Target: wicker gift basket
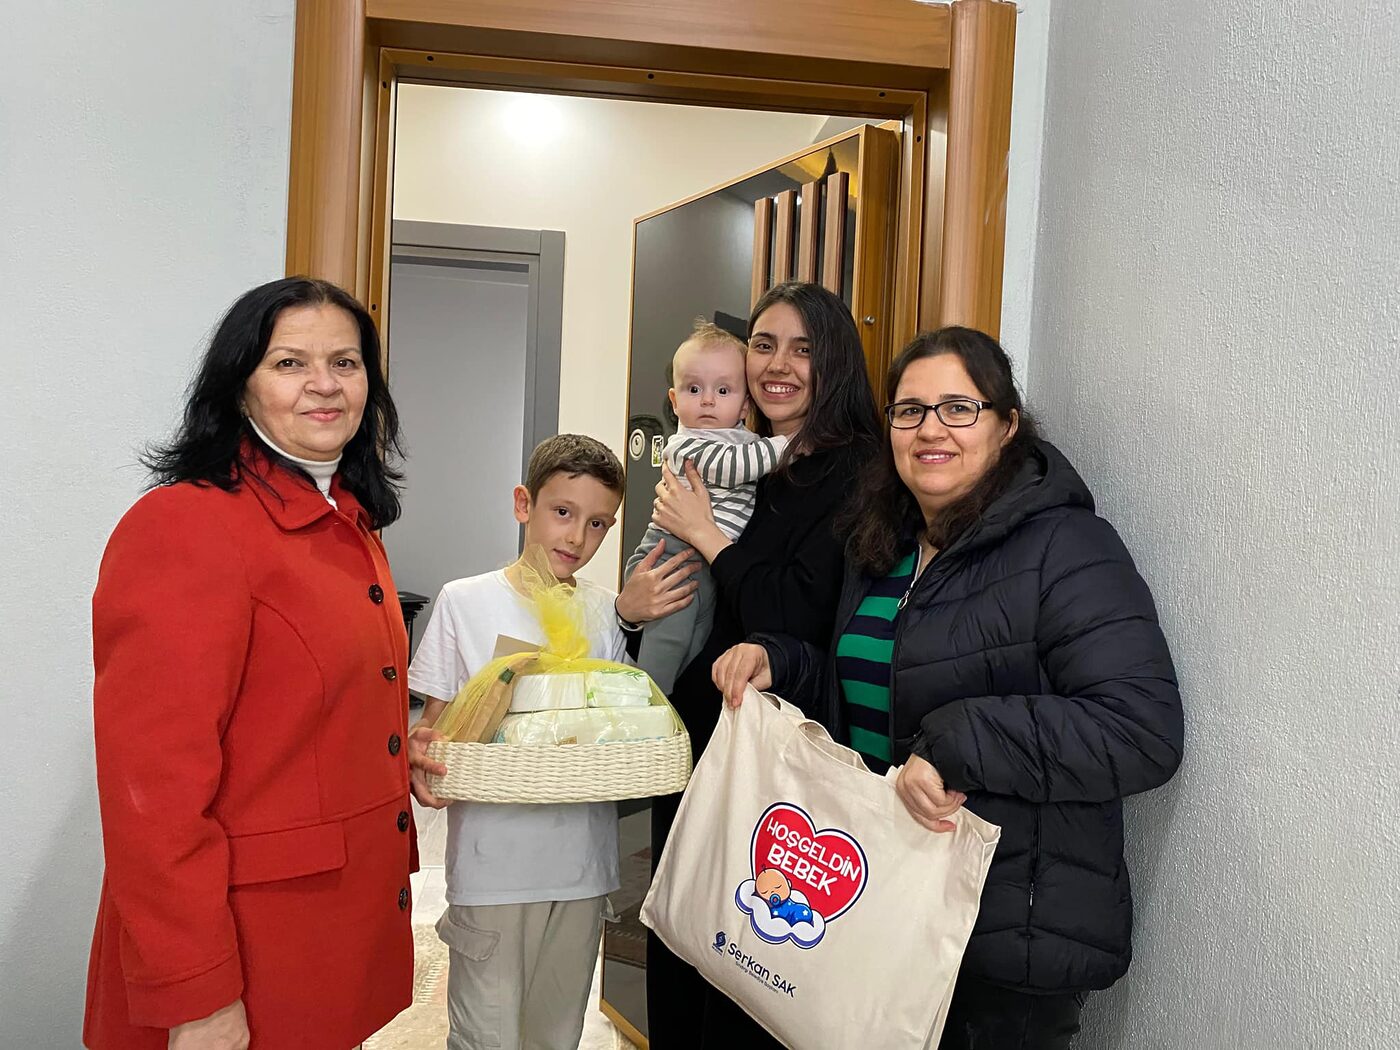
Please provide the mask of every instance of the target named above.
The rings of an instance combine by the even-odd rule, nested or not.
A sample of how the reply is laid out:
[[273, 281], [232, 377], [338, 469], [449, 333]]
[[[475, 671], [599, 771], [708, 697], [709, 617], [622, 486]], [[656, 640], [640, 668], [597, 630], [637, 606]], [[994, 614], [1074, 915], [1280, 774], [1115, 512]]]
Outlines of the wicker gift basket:
[[[429, 775], [428, 787], [438, 798], [497, 803], [577, 803], [628, 799], [677, 793], [687, 785], [692, 767], [690, 740], [680, 719], [654, 683], [637, 669], [587, 656], [589, 644], [583, 612], [572, 587], [560, 584], [546, 570], [524, 568], [515, 584], [531, 601], [546, 640], [540, 650], [497, 657], [472, 676], [439, 718], [435, 728], [449, 739], [431, 742], [427, 755], [447, 768], [445, 776]], [[537, 702], [521, 706], [527, 690]]]
[[593, 744], [557, 745], [530, 745], [436, 742], [428, 746], [428, 754], [448, 767], [446, 777], [429, 776], [430, 789], [440, 798], [500, 803], [566, 803], [617, 800], [669, 794], [682, 791], [688, 783], [692, 763], [689, 736], [683, 731], [669, 738]]

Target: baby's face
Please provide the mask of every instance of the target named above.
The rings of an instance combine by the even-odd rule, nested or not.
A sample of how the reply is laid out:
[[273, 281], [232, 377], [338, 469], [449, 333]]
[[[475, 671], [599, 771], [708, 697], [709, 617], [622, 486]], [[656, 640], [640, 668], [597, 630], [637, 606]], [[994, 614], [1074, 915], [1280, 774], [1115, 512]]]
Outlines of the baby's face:
[[734, 344], [711, 342], [698, 344], [692, 341], [684, 344], [678, 349], [673, 360], [674, 387], [669, 392], [671, 403], [682, 425], [694, 429], [724, 429], [738, 426], [748, 412], [748, 405], [743, 352]]
[[755, 882], [755, 889], [758, 896], [765, 900], [769, 900], [775, 895], [781, 900], [787, 900], [791, 894], [790, 885], [785, 877], [780, 871], [771, 868], [760, 872]]

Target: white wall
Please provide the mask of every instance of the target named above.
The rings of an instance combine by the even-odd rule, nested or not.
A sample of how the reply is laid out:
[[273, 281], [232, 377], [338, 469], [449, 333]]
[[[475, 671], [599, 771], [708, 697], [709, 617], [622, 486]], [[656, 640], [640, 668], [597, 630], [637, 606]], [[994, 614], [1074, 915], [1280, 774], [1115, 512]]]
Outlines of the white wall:
[[1353, 5], [1075, 0], [1053, 6], [1031, 383], [1032, 404], [1090, 483], [1152, 583], [1178, 665], [1187, 713], [1187, 757], [1174, 783], [1128, 807], [1138, 906], [1136, 964], [1116, 990], [1090, 999], [1085, 1050], [1269, 1050], [1400, 1046], [1397, 857], [1400, 669], [1400, 416], [1400, 34], [1391, 0], [1358, 0]]
[[[400, 89], [396, 136], [394, 217], [402, 219], [565, 231], [565, 278], [559, 429], [590, 434], [624, 455], [633, 219], [807, 146], [825, 119], [819, 116], [712, 109], [608, 100], [406, 85]], [[620, 530], [616, 528], [584, 575], [608, 586], [617, 585]]]
[[164, 0], [40, 5], [5, 1], [0, 7], [8, 38], [0, 92], [0, 282], [3, 289], [4, 398], [0, 413], [0, 581], [1, 693], [6, 742], [0, 801], [0, 1046], [61, 1049], [78, 1046], [86, 963], [102, 871], [92, 766], [89, 598], [105, 537], [143, 485], [133, 454], [139, 443], [168, 434], [205, 333], [237, 293], [281, 273], [284, 247], [294, 0], [243, 0], [233, 5]]

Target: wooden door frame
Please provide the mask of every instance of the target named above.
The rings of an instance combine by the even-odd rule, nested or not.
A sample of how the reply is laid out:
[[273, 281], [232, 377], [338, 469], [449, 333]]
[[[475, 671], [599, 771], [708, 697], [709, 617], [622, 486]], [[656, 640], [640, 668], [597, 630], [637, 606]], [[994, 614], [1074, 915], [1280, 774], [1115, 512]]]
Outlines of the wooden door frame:
[[[381, 47], [378, 54], [377, 113], [373, 168], [369, 175], [374, 188], [368, 221], [370, 246], [367, 266], [359, 266], [355, 288], [383, 327], [389, 309], [384, 235], [392, 205], [388, 195], [392, 187], [393, 115], [398, 84], [404, 82], [561, 92], [589, 96], [799, 111], [872, 114], [902, 121], [911, 129], [926, 122], [926, 93], [897, 89], [728, 76], [649, 68], [611, 66]], [[922, 193], [910, 192], [897, 217], [896, 273], [918, 273]], [[917, 331], [918, 293], [914, 281], [896, 282], [892, 316], [898, 319], [893, 328], [901, 344]], [[924, 136], [916, 133], [902, 159], [905, 190], [923, 189]]]
[[383, 323], [391, 218], [393, 115], [397, 83], [411, 80], [763, 109], [884, 116], [904, 121], [893, 329], [897, 341], [938, 324], [960, 323], [999, 333], [1016, 9], [1004, 0], [955, 0], [947, 6], [901, 0], [656, 0], [571, 0], [566, 4], [524, 4], [514, 0], [298, 0], [297, 8], [286, 272], [313, 274], [354, 289]]

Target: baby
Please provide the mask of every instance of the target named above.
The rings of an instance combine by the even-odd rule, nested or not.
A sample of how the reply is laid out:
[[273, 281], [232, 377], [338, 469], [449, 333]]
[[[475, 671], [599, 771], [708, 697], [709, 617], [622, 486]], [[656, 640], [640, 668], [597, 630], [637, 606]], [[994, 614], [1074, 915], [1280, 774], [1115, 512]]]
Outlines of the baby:
[[755, 881], [755, 892], [773, 908], [778, 906], [789, 899], [791, 895], [791, 885], [785, 875], [777, 869], [769, 868], [760, 872]]
[[[692, 461], [709, 491], [716, 526], [733, 541], [739, 538], [753, 513], [757, 480], [777, 468], [787, 444], [787, 437], [761, 438], [743, 426], [749, 407], [745, 369], [745, 346], [738, 338], [711, 323], [698, 319], [691, 334], [674, 353], [669, 400], [679, 420], [678, 432], [667, 440], [662, 457], [677, 477], [685, 478], [684, 462]], [[694, 600], [687, 607], [644, 626], [637, 663], [669, 695], [677, 676], [701, 650], [710, 633], [716, 590], [708, 570], [695, 574], [698, 585]], [[667, 556], [688, 548], [652, 524], [627, 564], [627, 576], [665, 538]]]
[[755, 881], [755, 893], [768, 904], [771, 915], [793, 925], [800, 923], [812, 923], [813, 913], [810, 906], [792, 898], [791, 884], [785, 875], [777, 869], [769, 868], [759, 873]]

